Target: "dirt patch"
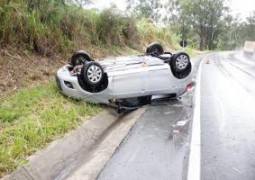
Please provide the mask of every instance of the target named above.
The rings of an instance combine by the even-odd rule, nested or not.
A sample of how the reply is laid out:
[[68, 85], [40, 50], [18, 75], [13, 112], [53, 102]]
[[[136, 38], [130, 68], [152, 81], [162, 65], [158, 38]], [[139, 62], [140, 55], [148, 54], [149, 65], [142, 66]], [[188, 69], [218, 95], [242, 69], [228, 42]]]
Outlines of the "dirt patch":
[[1, 98], [8, 95], [9, 93], [14, 91], [20, 88], [29, 87], [46, 80], [53, 78], [56, 71], [59, 67], [67, 62], [67, 55], [59, 56], [55, 55], [50, 57], [43, 57], [39, 55], [35, 54], [19, 54], [10, 50], [1, 50], [0, 53], [0, 96]]

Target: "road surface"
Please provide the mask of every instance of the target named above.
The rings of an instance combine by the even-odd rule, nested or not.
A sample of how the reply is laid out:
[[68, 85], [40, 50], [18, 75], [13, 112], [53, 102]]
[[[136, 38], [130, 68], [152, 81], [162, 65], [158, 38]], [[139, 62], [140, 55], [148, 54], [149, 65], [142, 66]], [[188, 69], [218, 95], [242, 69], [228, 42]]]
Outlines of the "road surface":
[[[173, 179], [182, 179], [186, 177], [187, 169], [189, 145], [189, 127], [193, 112], [193, 90], [183, 96], [179, 101], [157, 101], [152, 103], [149, 107], [147, 111], [134, 127], [113, 156], [99, 176], [98, 179], [103, 180], [139, 180], [144, 179], [148, 180], [153, 179]], [[194, 61], [195, 73], [202, 58], [202, 56], [196, 58]]]
[[[201, 86], [199, 120], [201, 124], [200, 135], [201, 144], [199, 152], [200, 166], [194, 169], [198, 171], [201, 180], [255, 180], [255, 62], [246, 60], [240, 55], [232, 53], [213, 53], [207, 55], [201, 56], [194, 59], [196, 71], [201, 60], [203, 59], [201, 74]], [[193, 98], [193, 92], [191, 91], [178, 101], [172, 101], [160, 102], [152, 104], [144, 115], [133, 128], [129, 134], [107, 164], [98, 177], [99, 180], [113, 179], [124, 180], [135, 180], [145, 179], [147, 180], [164, 179], [176, 180], [187, 179], [188, 167], [198, 163], [189, 162], [190, 147], [190, 143], [192, 135], [192, 123], [194, 107]]]
[[207, 56], [206, 60], [208, 64], [204, 64], [202, 68], [201, 85], [201, 169], [201, 179], [208, 180], [216, 180], [220, 179], [229, 180], [255, 180], [255, 67], [255, 60], [253, 65], [251, 61], [241, 61], [241, 59], [232, 55], [221, 53], [223, 54], [215, 54]]

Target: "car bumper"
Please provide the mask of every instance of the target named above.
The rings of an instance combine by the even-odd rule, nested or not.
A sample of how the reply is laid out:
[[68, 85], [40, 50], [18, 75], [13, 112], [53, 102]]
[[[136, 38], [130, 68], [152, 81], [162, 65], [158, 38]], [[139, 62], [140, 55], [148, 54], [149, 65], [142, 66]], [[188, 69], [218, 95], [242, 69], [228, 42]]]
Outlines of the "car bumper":
[[56, 83], [59, 89], [64, 95], [77, 99], [83, 99], [89, 102], [96, 103], [100, 103], [109, 104], [108, 98], [109, 99], [110, 97], [106, 94], [109, 94], [108, 89], [104, 90], [103, 92], [97, 93], [91, 93], [86, 91], [82, 89], [78, 81], [78, 79], [76, 75], [72, 75], [68, 69], [69, 65], [66, 65], [64, 66], [58, 70], [55, 79], [56, 79]]

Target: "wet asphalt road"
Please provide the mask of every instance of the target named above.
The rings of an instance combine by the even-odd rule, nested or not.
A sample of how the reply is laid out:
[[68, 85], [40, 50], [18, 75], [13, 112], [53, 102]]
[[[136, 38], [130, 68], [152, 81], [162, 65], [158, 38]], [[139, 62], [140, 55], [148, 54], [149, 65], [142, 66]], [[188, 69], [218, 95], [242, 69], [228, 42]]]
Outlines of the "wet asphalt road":
[[201, 160], [201, 179], [206, 180], [255, 180], [255, 61], [241, 60], [243, 57], [223, 53], [221, 54], [214, 54], [207, 57], [209, 64], [203, 64], [201, 78]]
[[[255, 180], [255, 61], [244, 60], [241, 55], [230, 53], [214, 53], [198, 57], [194, 60], [196, 70], [201, 59], [204, 57], [204, 62], [202, 66], [201, 79], [201, 106], [200, 110], [201, 130], [201, 180]], [[177, 180], [186, 179], [187, 175], [187, 171], [191, 131], [191, 123], [194, 109], [193, 104], [193, 92], [191, 91], [178, 101], [173, 101], [159, 102], [149, 106], [148, 110], [132, 129], [98, 177], [101, 180], [138, 180], [142, 179], [151, 180]]]
[[[121, 145], [121, 146], [114, 155], [101, 173], [98, 179], [113, 180], [120, 180], [163, 179], [169, 179], [169, 177], [173, 177], [173, 179], [181, 179], [184, 174], [183, 169], [187, 155], [187, 139], [189, 123], [191, 116], [191, 104], [187, 102], [176, 101], [174, 102], [160, 102], [149, 107], [147, 111], [134, 127], [128, 136]], [[187, 124], [179, 128], [181, 133], [173, 134], [173, 125], [176, 125], [178, 121], [183, 121]]]
[[[182, 179], [186, 176], [189, 145], [189, 127], [193, 111], [193, 91], [191, 91], [182, 97], [182, 99], [174, 101], [158, 101], [152, 103], [146, 112], [133, 128], [129, 134], [125, 139], [101, 173], [98, 178], [101, 180], [140, 180], [144, 179], [148, 180], [163, 179]], [[194, 59], [194, 67], [197, 69], [202, 56]]]

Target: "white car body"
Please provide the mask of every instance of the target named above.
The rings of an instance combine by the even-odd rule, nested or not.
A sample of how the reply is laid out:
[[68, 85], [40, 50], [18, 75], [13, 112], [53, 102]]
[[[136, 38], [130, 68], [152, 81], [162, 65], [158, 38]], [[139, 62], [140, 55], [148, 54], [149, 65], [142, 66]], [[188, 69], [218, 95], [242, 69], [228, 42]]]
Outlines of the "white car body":
[[[146, 55], [141, 56], [113, 57], [97, 61], [102, 67], [108, 78], [108, 84], [106, 88], [99, 92], [89, 92], [84, 89], [79, 82], [78, 79], [79, 74], [70, 72], [71, 65], [66, 65], [59, 69], [56, 76], [58, 86], [63, 94], [74, 98], [83, 99], [89, 102], [108, 104], [113, 101], [121, 99], [125, 99], [135, 97], [139, 97], [157, 95], [174, 95], [178, 97], [185, 93], [192, 82], [192, 69], [187, 77], [180, 79], [176, 78], [173, 74], [170, 65], [160, 58]], [[167, 54], [161, 56], [171, 56]]]

